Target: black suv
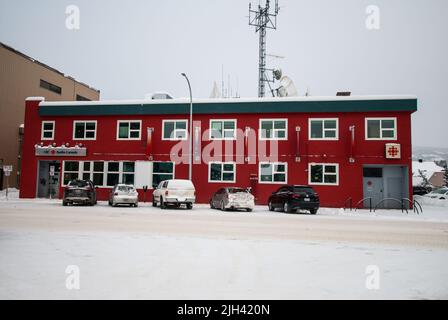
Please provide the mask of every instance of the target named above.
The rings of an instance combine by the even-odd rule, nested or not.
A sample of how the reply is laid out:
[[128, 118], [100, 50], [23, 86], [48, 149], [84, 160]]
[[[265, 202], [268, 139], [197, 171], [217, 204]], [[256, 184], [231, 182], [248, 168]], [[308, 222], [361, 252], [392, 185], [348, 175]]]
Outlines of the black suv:
[[93, 206], [97, 203], [96, 194], [96, 189], [92, 181], [88, 180], [80, 180], [76, 179], [69, 182], [64, 191], [63, 206], [67, 206], [69, 204], [78, 203], [85, 204]]
[[270, 212], [278, 208], [282, 209], [284, 212], [289, 213], [296, 210], [301, 209], [309, 210], [311, 214], [316, 214], [319, 207], [319, 198], [318, 194], [314, 191], [312, 187], [308, 186], [298, 185], [287, 185], [281, 187], [269, 197], [268, 204]]

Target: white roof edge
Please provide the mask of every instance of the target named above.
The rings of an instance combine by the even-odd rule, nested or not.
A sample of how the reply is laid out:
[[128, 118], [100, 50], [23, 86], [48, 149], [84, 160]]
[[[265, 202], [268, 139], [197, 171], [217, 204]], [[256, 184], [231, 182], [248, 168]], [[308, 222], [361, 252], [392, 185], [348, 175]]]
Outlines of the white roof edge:
[[33, 96], [29, 97], [28, 97], [24, 100], [27, 101], [45, 101], [45, 97]]
[[[233, 103], [238, 102], [242, 103], [259, 102], [265, 102], [294, 101], [300, 102], [307, 101], [339, 101], [362, 100], [393, 100], [416, 99], [418, 98], [413, 95], [366, 95], [362, 96], [314, 96], [292, 97], [247, 98], [199, 98], [197, 99], [193, 98], [193, 103]], [[59, 106], [82, 105], [122, 105], [126, 104], [133, 105], [164, 104], [189, 103], [189, 98], [177, 98], [175, 99], [163, 99], [149, 100], [145, 99], [133, 100], [112, 100], [90, 101], [62, 101], [44, 102], [39, 105], [43, 106]]]

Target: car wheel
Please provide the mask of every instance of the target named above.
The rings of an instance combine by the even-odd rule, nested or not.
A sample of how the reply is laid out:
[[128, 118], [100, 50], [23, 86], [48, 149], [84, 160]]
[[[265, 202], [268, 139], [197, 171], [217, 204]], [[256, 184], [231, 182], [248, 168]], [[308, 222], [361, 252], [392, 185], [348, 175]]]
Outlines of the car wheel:
[[110, 200], [108, 202], [109, 207], [110, 206], [112, 205], [112, 204]]
[[138, 207], [138, 203], [136, 203], [132, 205], [135, 207]]
[[290, 206], [288, 202], [285, 202], [283, 207], [283, 211], [286, 213], [290, 213], [291, 211], [291, 210]]
[[441, 197], [440, 200], [445, 200], [446, 198], [445, 197]]
[[269, 211], [274, 211], [274, 208], [271, 201], [269, 201], [268, 205]]
[[310, 214], [315, 215], [316, 214], [318, 209], [310, 209]]
[[209, 203], [210, 204], [210, 208], [212, 209], [216, 209], [215, 208], [213, 204], [213, 200], [211, 199]]
[[152, 202], [152, 206], [155, 207], [157, 207], [157, 203], [154, 196], [153, 197]]
[[69, 204], [65, 201], [63, 201], [62, 204], [63, 206], [67, 206]]
[[248, 212], [252, 212], [254, 210], [250, 208], [247, 208], [246, 211]]
[[166, 209], [166, 206], [164, 202], [162, 197], [161, 196], [160, 203], [160, 208], [162, 209]]
[[193, 206], [192, 203], [187, 203], [186, 205], [187, 209], [191, 210]]
[[223, 211], [226, 211], [225, 204], [224, 206], [224, 201], [221, 201], [221, 208], [219, 208]]

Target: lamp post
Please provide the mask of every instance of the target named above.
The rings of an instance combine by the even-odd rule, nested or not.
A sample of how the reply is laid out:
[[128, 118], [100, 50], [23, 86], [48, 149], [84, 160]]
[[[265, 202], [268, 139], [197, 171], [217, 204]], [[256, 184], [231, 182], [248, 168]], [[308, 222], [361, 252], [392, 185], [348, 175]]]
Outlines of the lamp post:
[[181, 74], [186, 80], [188, 85], [190, 97], [190, 112], [189, 131], [189, 180], [192, 180], [192, 145], [193, 139], [192, 141], [193, 127], [193, 111], [192, 92], [190, 82], [186, 74], [185, 73], [181, 73]]

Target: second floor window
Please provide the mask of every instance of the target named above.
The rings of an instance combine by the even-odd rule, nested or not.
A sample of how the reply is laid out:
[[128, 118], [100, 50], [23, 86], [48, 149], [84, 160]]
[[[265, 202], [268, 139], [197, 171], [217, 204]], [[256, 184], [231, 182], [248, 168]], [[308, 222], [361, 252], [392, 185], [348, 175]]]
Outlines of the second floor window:
[[287, 119], [260, 119], [259, 136], [259, 140], [287, 140]]
[[55, 122], [53, 121], [44, 121], [42, 122], [41, 135], [41, 139], [44, 140], [53, 140], [54, 138], [54, 134]]
[[74, 121], [74, 132], [73, 139], [76, 140], [95, 140], [96, 138], [96, 121]]
[[309, 119], [309, 140], [338, 140], [338, 119]]
[[136, 120], [126, 121], [120, 120], [118, 121], [117, 132], [117, 140], [140, 140], [141, 134], [141, 122], [140, 120]]
[[366, 140], [397, 140], [396, 122], [396, 118], [366, 118]]
[[162, 139], [165, 140], [186, 140], [187, 138], [187, 120], [163, 120], [163, 128]]
[[210, 139], [213, 140], [232, 140], [236, 139], [236, 120], [210, 120]]

